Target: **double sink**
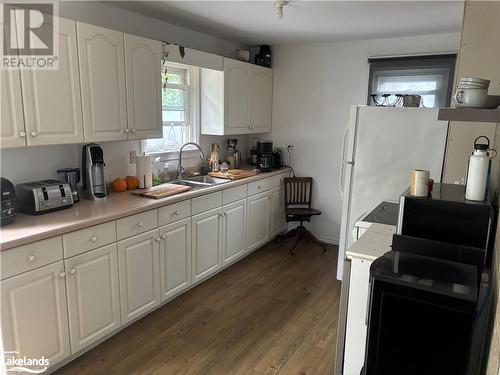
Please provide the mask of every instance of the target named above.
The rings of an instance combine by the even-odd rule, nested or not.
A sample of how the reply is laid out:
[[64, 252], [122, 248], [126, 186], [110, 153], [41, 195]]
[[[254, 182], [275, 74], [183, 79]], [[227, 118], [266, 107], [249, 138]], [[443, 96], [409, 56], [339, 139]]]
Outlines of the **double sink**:
[[209, 175], [199, 175], [201, 176], [196, 176], [170, 181], [171, 184], [190, 186], [192, 190], [196, 190], [206, 188], [217, 185], [223, 184], [228, 182], [231, 180], [207, 176]]

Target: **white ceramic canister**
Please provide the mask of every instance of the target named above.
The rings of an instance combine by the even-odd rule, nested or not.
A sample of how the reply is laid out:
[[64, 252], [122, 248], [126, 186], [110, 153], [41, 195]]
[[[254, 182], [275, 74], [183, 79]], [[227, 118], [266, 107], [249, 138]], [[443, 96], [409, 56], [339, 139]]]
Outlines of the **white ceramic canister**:
[[478, 139], [483, 137], [478, 137], [474, 143], [474, 150], [469, 159], [466, 187], [465, 197], [467, 200], [480, 201], [484, 201], [486, 193], [486, 188], [487, 184], [490, 159], [488, 152], [489, 148], [489, 139], [485, 137], [488, 141], [488, 144], [477, 144]]
[[427, 170], [412, 170], [411, 174], [410, 195], [418, 197], [427, 197], [429, 193], [429, 184], [430, 172]]

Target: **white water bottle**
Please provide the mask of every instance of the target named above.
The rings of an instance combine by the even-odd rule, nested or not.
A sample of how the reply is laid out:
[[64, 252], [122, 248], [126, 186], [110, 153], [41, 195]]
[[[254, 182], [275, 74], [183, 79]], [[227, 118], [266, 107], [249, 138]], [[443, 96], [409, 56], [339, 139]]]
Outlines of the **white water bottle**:
[[490, 159], [488, 152], [489, 148], [489, 139], [485, 137], [488, 140], [488, 144], [480, 144], [476, 143], [478, 139], [483, 137], [478, 137], [474, 143], [474, 150], [469, 159], [465, 197], [467, 200], [478, 201], [484, 201], [486, 192], [486, 186], [487, 184]]

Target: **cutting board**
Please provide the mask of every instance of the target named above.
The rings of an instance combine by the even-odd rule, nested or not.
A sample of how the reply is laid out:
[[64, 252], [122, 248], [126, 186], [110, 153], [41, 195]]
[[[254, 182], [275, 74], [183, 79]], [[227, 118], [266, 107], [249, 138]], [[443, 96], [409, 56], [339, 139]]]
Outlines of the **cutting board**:
[[192, 188], [189, 186], [172, 184], [163, 184], [159, 186], [154, 187], [145, 189], [139, 189], [131, 192], [132, 195], [136, 195], [154, 199], [159, 199], [163, 198], [184, 192], [189, 190]]
[[231, 180], [236, 180], [244, 178], [251, 177], [256, 175], [256, 172], [253, 170], [231, 169], [224, 173], [219, 171], [217, 172], [209, 172], [209, 176], [220, 178], [228, 179]]

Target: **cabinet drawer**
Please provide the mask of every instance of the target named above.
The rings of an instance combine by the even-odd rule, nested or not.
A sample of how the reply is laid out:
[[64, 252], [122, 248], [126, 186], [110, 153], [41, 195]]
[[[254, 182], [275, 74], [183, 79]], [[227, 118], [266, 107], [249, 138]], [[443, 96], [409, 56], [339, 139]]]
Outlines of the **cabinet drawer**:
[[248, 196], [256, 194], [267, 190], [270, 189], [271, 183], [270, 178], [268, 178], [257, 181], [247, 184], [248, 188], [247, 190]]
[[0, 252], [1, 268], [1, 279], [4, 279], [63, 259], [62, 240], [61, 236], [57, 236], [45, 240], [39, 241], [7, 250]]
[[195, 198], [192, 199], [192, 215], [195, 215], [205, 211], [219, 207], [222, 205], [222, 192], [218, 192], [206, 195]]
[[247, 192], [247, 186], [245, 185], [244, 185], [232, 188], [223, 191], [222, 193], [222, 197], [223, 205], [225, 205], [242, 199], [246, 198]]
[[160, 226], [164, 225], [189, 217], [191, 213], [191, 200], [188, 200], [181, 202], [164, 207], [158, 209], [158, 225]]
[[76, 231], [63, 235], [63, 241], [64, 257], [66, 258], [74, 256], [82, 253], [111, 243], [116, 241], [116, 226], [115, 221], [109, 222]]
[[129, 237], [157, 228], [158, 224], [158, 217], [157, 210], [151, 210], [146, 212], [145, 212], [117, 220], [116, 224], [117, 232], [117, 240], [121, 240], [125, 238]]
[[287, 173], [284, 173], [271, 177], [271, 188], [275, 188], [277, 187], [284, 186], [284, 178], [289, 177], [289, 172], [285, 172]]

